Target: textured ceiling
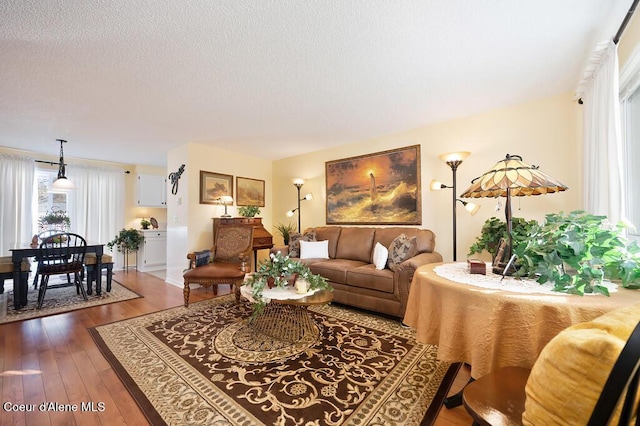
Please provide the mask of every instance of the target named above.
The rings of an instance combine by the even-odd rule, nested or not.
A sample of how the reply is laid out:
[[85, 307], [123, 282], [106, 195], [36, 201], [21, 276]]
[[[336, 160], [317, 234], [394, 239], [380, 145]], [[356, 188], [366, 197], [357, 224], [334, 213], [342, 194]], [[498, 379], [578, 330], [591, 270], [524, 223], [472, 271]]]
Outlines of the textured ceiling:
[[103, 1], [3, 0], [0, 5], [0, 145], [57, 155], [56, 137], [70, 140], [64, 149], [68, 156], [149, 165], [165, 166], [167, 149], [191, 142], [209, 144], [251, 155], [275, 159], [390, 134], [489, 109], [574, 90], [597, 41], [612, 38], [633, 0], [401, 0], [223, 0], [115, 0]]

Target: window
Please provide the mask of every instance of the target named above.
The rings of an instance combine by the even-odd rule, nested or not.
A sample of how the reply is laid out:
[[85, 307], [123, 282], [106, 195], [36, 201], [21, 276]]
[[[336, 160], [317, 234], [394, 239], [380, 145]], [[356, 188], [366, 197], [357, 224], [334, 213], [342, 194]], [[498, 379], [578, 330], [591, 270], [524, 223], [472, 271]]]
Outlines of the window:
[[624, 174], [626, 189], [627, 210], [626, 215], [628, 221], [635, 227], [628, 230], [629, 235], [640, 240], [640, 166], [640, 120], [640, 67], [640, 50], [637, 49], [627, 63], [621, 72], [620, 78], [621, 124], [623, 139], [623, 154], [625, 161], [625, 169]]
[[50, 187], [57, 177], [57, 172], [45, 170], [36, 170], [34, 183], [35, 185], [34, 191], [35, 205], [33, 209], [34, 214], [33, 221], [34, 227], [33, 234], [37, 234], [43, 230], [38, 227], [38, 220], [48, 212], [56, 210], [67, 212], [69, 211], [68, 198], [67, 194], [63, 192], [54, 192]]

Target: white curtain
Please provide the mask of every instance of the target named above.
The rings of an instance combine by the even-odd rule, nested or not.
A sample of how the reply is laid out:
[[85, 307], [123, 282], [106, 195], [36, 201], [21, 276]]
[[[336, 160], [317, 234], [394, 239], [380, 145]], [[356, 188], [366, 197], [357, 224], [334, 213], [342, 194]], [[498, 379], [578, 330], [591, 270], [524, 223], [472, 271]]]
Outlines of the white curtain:
[[615, 223], [625, 219], [624, 181], [623, 177], [624, 169], [620, 121], [618, 60], [617, 53], [617, 45], [611, 41], [599, 45], [591, 61], [590, 66], [578, 90], [577, 96], [583, 99], [583, 145], [584, 153], [583, 176], [583, 197], [585, 210], [593, 214], [606, 215], [611, 223]]
[[8, 249], [20, 242], [30, 242], [32, 237], [32, 207], [35, 171], [35, 163], [33, 158], [0, 154], [0, 254], [5, 256], [10, 254]]
[[74, 231], [83, 236], [87, 241], [107, 243], [113, 239], [123, 226], [124, 220], [124, 195], [125, 191], [124, 170], [117, 168], [113, 168], [68, 164], [67, 169], [67, 177], [77, 188], [69, 192], [70, 201], [70, 217], [72, 221]]

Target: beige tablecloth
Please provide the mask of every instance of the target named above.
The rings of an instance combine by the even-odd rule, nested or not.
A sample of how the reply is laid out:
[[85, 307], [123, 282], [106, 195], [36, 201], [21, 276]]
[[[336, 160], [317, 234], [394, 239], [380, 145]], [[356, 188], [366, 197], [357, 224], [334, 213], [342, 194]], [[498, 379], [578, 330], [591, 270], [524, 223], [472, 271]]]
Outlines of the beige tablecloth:
[[433, 269], [441, 264], [429, 264], [417, 269], [412, 282], [404, 323], [416, 329], [417, 341], [438, 345], [438, 359], [449, 362], [464, 362], [471, 365], [471, 377], [478, 378], [500, 367], [515, 366], [531, 368], [543, 347], [562, 330], [573, 324], [588, 321], [619, 307], [640, 303], [640, 290], [619, 289], [609, 297], [601, 295], [582, 296], [562, 294], [531, 294], [483, 288], [463, 283], [457, 283], [438, 276]]

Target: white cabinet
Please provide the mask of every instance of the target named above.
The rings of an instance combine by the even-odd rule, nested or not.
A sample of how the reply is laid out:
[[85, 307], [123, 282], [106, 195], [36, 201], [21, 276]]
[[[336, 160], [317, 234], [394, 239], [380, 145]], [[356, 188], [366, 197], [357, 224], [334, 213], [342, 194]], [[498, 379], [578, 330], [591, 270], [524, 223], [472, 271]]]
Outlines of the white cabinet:
[[137, 195], [137, 206], [154, 207], [166, 207], [166, 194], [167, 190], [166, 183], [166, 179], [164, 176], [148, 174], [138, 174]]
[[139, 231], [145, 238], [144, 242], [137, 253], [136, 267], [138, 271], [144, 272], [162, 270], [166, 268], [166, 230], [141, 230]]

